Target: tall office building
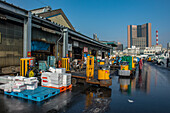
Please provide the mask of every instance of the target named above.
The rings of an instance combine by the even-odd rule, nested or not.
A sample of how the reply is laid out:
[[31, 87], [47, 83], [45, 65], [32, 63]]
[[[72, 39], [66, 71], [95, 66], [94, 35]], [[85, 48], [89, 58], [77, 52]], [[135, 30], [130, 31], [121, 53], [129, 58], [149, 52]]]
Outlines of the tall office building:
[[150, 47], [152, 46], [151, 33], [151, 23], [145, 23], [147, 24], [139, 25], [128, 25], [128, 32], [127, 34], [128, 42], [127, 44], [129, 49], [130, 48], [133, 46], [140, 47], [140, 49], [145, 49], [145, 47]]

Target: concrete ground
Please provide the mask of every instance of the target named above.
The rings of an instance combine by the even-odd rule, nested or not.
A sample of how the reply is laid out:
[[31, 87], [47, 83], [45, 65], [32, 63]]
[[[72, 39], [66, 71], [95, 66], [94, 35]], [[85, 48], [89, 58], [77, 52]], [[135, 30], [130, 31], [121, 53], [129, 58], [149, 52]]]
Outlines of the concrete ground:
[[110, 113], [116, 112], [117, 113], [152, 113], [150, 112], [159, 113], [170, 113], [170, 97], [169, 99], [170, 91], [170, 69], [156, 65], [152, 63], [145, 62], [143, 68], [142, 73], [136, 72], [136, 75], [130, 78], [125, 78], [119, 77], [116, 73], [112, 74], [112, 86], [109, 88], [103, 88], [95, 86], [86, 87], [80, 84], [73, 87], [71, 91], [67, 91], [56, 96], [43, 102], [39, 103], [13, 97], [5, 96], [7, 95], [0, 94], [0, 113], [39, 113], [39, 112], [46, 113], [44, 112], [51, 113], [59, 112], [74, 113], [88, 112], [93, 113], [101, 113], [105, 112]]

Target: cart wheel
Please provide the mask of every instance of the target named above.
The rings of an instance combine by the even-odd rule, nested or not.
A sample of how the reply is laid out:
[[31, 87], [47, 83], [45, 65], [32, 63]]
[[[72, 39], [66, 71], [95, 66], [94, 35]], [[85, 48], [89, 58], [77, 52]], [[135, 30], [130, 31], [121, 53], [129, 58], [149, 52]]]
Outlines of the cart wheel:
[[76, 78], [72, 78], [72, 82], [71, 80], [73, 86], [76, 86], [77, 82], [77, 79]]

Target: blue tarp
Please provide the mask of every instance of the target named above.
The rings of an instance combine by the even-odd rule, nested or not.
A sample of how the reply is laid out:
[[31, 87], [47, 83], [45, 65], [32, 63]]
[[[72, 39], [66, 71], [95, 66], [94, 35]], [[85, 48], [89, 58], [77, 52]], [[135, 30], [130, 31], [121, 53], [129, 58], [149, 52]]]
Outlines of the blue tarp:
[[48, 50], [48, 49], [50, 46], [50, 44], [44, 42], [36, 41], [32, 41], [31, 44], [31, 51], [44, 50]]

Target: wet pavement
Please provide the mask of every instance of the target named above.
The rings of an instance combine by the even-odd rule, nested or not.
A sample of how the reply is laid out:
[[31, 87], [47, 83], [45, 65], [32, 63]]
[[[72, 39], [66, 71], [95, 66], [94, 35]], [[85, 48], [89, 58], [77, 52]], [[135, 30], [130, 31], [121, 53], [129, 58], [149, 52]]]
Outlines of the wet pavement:
[[4, 112], [13, 113], [35, 113], [44, 112], [53, 113], [58, 112], [63, 113], [61, 112], [70, 113], [82, 113], [80, 112], [89, 113], [104, 113], [102, 112], [111, 113], [150, 113], [152, 112], [157, 113], [169, 113], [170, 111], [170, 69], [156, 65], [152, 63], [145, 63], [143, 68], [142, 73], [139, 73], [137, 69], [136, 75], [130, 78], [123, 78], [116, 75], [116, 74], [112, 76], [112, 80], [113, 80], [111, 88], [102, 88], [95, 86], [86, 87], [80, 84], [76, 86], [70, 91], [65, 92], [43, 102], [39, 103], [13, 97], [5, 96], [7, 95], [0, 94], [0, 113], [6, 113]]

